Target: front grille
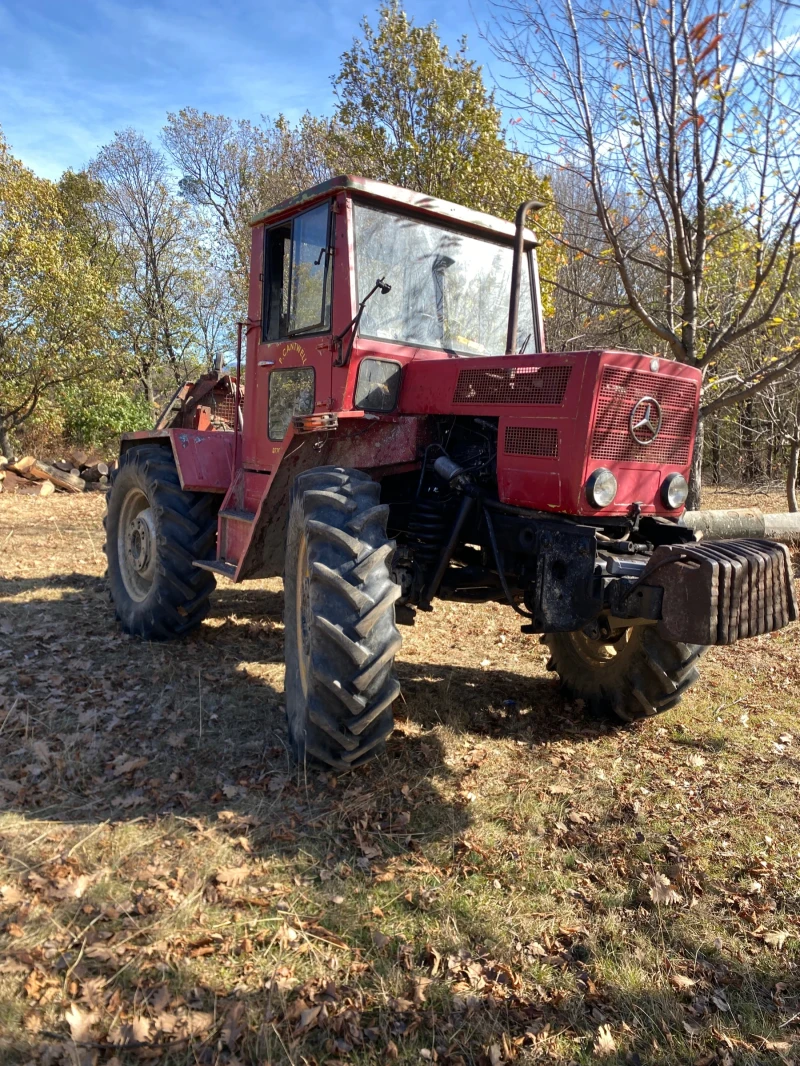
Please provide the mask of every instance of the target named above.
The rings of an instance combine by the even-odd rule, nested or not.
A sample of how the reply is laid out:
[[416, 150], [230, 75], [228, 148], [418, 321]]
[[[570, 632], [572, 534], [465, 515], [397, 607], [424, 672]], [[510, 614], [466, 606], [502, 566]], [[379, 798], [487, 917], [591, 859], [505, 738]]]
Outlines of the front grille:
[[[697, 393], [695, 384], [653, 373], [633, 371], [615, 367], [606, 367], [602, 374], [599, 398], [591, 446], [591, 458], [599, 460], [644, 462], [685, 466], [689, 462]], [[662, 422], [659, 434], [650, 445], [642, 445], [633, 440], [628, 429], [632, 407], [646, 395], [657, 399], [662, 409]]]
[[563, 401], [572, 369], [571, 365], [537, 367], [500, 367], [488, 369], [465, 369], [460, 371], [453, 399], [454, 404], [515, 404], [560, 405]]
[[556, 428], [546, 427], [523, 427], [507, 426], [505, 432], [505, 453], [509, 454], [556, 458], [558, 454], [558, 433]]

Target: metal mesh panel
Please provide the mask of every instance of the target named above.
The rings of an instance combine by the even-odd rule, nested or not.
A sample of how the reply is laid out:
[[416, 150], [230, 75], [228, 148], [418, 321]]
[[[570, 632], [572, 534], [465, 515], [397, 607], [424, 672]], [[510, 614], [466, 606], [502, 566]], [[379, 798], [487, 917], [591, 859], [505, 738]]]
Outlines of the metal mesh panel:
[[[233, 428], [235, 421], [235, 411], [236, 407], [235, 398], [235, 392], [222, 396], [212, 391], [210, 399], [211, 414], [214, 421], [226, 423]], [[243, 408], [244, 400], [244, 386], [240, 390], [240, 408]]]
[[500, 367], [488, 369], [465, 369], [460, 372], [452, 403], [477, 404], [515, 404], [560, 405], [563, 401], [572, 369], [571, 365], [538, 367]]
[[[592, 439], [591, 458], [600, 460], [663, 463], [684, 466], [689, 462], [691, 438], [696, 400], [696, 387], [694, 383], [678, 381], [656, 374], [606, 366], [601, 379], [600, 394]], [[629, 421], [632, 407], [640, 398], [650, 396], [657, 400], [662, 410], [662, 421], [659, 434], [650, 445], [642, 445], [632, 439], [629, 429]]]
[[505, 453], [510, 454], [557, 458], [558, 454], [558, 433], [556, 428], [548, 427], [529, 427], [507, 426], [505, 432]]

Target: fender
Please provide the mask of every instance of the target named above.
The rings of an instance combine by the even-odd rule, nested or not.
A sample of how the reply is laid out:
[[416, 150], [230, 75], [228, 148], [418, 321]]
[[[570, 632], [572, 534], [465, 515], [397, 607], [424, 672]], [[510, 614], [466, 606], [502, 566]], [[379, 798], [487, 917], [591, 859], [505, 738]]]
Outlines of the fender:
[[292, 485], [296, 476], [313, 467], [327, 465], [359, 468], [379, 480], [388, 474], [418, 468], [425, 445], [429, 442], [427, 420], [415, 416], [382, 418], [344, 417], [334, 433], [297, 434], [293, 432], [288, 436], [285, 454], [270, 476], [235, 580], [279, 576], [283, 573], [285, 528], [289, 509]]
[[193, 491], [225, 494], [231, 484], [233, 465], [233, 451], [234, 433], [217, 430], [199, 430], [172, 428], [161, 430], [150, 430], [131, 432], [121, 435], [121, 456], [132, 448], [148, 442], [154, 442], [171, 447], [182, 488], [188, 491]]

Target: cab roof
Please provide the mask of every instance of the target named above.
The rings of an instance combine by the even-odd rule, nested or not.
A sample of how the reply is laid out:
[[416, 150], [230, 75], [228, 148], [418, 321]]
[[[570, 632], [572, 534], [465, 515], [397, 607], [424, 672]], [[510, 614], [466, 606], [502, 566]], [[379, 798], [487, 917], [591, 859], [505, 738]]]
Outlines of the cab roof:
[[[296, 208], [309, 205], [339, 190], [345, 190], [400, 209], [412, 210], [417, 213], [442, 221], [447, 221], [498, 237], [513, 239], [515, 231], [514, 223], [448, 201], [381, 182], [352, 175], [339, 175], [314, 186], [295, 196], [287, 199], [251, 218], [250, 225], [254, 226], [270, 222], [289, 212], [294, 213]], [[536, 236], [526, 228], [525, 233], [526, 243], [537, 244]]]

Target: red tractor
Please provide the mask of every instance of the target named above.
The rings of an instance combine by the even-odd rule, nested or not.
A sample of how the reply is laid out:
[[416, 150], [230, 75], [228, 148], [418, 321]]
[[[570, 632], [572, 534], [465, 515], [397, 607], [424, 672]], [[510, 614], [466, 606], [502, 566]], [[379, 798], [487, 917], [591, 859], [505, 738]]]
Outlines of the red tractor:
[[239, 327], [246, 340], [245, 396], [240, 378], [214, 372], [178, 393], [154, 431], [125, 434], [108, 506], [107, 545], [110, 584], [120, 622], [127, 631], [150, 640], [178, 637], [202, 622], [218, 574], [235, 582], [284, 574], [286, 705], [293, 752], [342, 770], [354, 767], [381, 751], [392, 728], [392, 705], [400, 690], [392, 666], [401, 643], [397, 624], [413, 624], [416, 610], [430, 611], [433, 599], [508, 603], [523, 618], [522, 631], [541, 635], [566, 692], [590, 708], [631, 721], [673, 707], [698, 677], [697, 663], [705, 648], [780, 628], [798, 616], [787, 549], [765, 540], [701, 541], [679, 521], [685, 503], [701, 385], [699, 371], [669, 360], [618, 351], [545, 352], [534, 235], [524, 225], [531, 203], [521, 205], [515, 225], [432, 197], [358, 178], [338, 176], [254, 218], [248, 320]]

